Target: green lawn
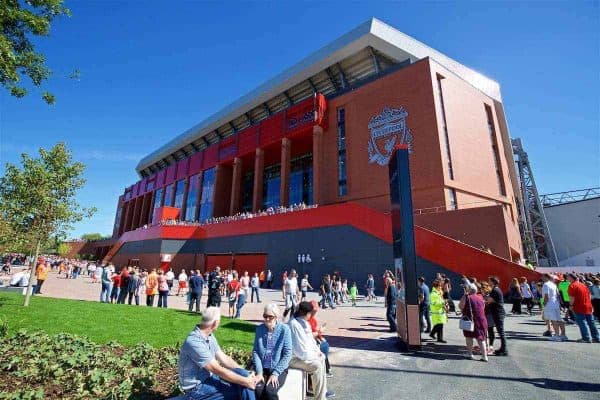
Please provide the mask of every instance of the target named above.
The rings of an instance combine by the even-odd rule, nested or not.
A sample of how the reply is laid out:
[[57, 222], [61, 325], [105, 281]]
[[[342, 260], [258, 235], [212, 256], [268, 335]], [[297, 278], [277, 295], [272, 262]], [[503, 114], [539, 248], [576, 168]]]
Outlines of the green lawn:
[[[10, 333], [20, 329], [41, 330], [49, 334], [64, 332], [84, 336], [97, 343], [104, 343], [114, 340], [126, 346], [146, 342], [155, 347], [161, 347], [181, 344], [199, 320], [199, 315], [180, 310], [100, 303], [96, 302], [37, 297], [33, 297], [30, 306], [26, 308], [22, 306], [24, 296], [17, 294], [0, 292], [0, 319], [8, 322]], [[242, 321], [222, 318], [221, 325], [215, 334], [221, 347], [232, 347], [239, 350], [251, 350], [254, 336], [255, 326]]]

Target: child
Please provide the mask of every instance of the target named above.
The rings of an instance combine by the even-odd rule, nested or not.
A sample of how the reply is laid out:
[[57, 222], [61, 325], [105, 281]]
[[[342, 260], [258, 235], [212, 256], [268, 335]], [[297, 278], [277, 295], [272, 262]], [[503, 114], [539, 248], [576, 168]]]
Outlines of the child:
[[350, 289], [350, 297], [352, 304], [352, 306], [356, 306], [357, 289], [356, 282], [353, 282], [353, 283]]

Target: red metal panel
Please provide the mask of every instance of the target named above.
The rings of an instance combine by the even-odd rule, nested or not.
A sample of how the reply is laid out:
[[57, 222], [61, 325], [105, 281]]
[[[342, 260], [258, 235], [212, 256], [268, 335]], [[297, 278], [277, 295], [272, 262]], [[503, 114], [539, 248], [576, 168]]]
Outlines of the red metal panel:
[[179, 217], [180, 209], [175, 207], [162, 206], [164, 207], [159, 207], [154, 210], [153, 217], [153, 223], [157, 223], [164, 220], [175, 220]]
[[315, 122], [314, 97], [311, 97], [293, 106], [286, 111], [285, 126], [286, 134], [292, 134], [300, 130], [311, 128], [314, 126]]
[[165, 184], [169, 184], [173, 182], [175, 180], [176, 168], [176, 164], [170, 166], [166, 169], [166, 173]]
[[238, 155], [242, 156], [249, 153], [253, 153], [257, 146], [258, 125], [247, 128], [238, 134], [239, 139], [238, 144]]
[[237, 135], [233, 135], [220, 141], [218, 144], [219, 148], [218, 159], [220, 161], [225, 161], [233, 159], [237, 154]]
[[260, 135], [260, 139], [259, 143], [261, 147], [275, 142], [283, 136], [283, 132], [284, 112], [275, 115], [261, 122]]
[[165, 169], [158, 171], [157, 176], [157, 178], [155, 188], [157, 188], [161, 187], [165, 184], [166, 170], [167, 169]]
[[207, 169], [212, 167], [217, 164], [218, 158], [218, 145], [214, 144], [205, 149], [204, 152], [203, 169]]
[[188, 157], [179, 161], [177, 164], [176, 180], [179, 180], [186, 177], [188, 175], [188, 171], [190, 158]]
[[202, 169], [202, 164], [204, 151], [199, 152], [192, 155], [189, 162], [188, 175], [192, 175], [197, 173], [201, 171]]

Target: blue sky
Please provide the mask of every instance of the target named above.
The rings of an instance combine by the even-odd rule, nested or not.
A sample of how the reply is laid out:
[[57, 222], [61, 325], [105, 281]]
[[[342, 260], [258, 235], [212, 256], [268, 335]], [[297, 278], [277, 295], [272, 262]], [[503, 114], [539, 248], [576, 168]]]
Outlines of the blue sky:
[[[252, 89], [373, 16], [376, 17], [500, 83], [511, 136], [523, 138], [541, 194], [600, 186], [600, 78], [599, 2], [466, 3], [378, 2], [162, 2], [66, 1], [74, 16], [56, 21], [50, 37], [37, 41], [55, 75], [46, 87], [58, 97], [56, 105], [49, 107], [39, 99], [39, 92], [18, 101], [2, 91], [0, 101], [0, 162], [17, 162], [21, 152], [34, 153], [39, 146], [47, 147], [64, 140], [74, 151], [77, 159], [86, 162], [88, 183], [77, 198], [85, 206], [95, 205], [99, 211], [91, 220], [79, 223], [71, 236], [89, 232], [112, 233], [116, 203], [124, 188], [138, 180], [134, 169], [139, 159]], [[66, 78], [74, 68], [82, 72], [78, 81]]]

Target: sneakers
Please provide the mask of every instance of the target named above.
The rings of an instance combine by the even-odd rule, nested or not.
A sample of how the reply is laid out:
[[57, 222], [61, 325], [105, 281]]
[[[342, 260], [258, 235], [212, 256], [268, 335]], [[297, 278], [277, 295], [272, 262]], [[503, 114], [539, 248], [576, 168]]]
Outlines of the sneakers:
[[332, 390], [327, 390], [326, 394], [326, 398], [331, 398], [335, 397], [335, 392], [331, 391]]
[[495, 353], [494, 349], [493, 348], [489, 348], [487, 351], [487, 354], [490, 355], [494, 355]]
[[549, 338], [550, 341], [559, 342], [564, 342], [568, 341], [568, 337], [566, 336], [560, 336], [556, 335]]
[[504, 350], [503, 351], [497, 350], [495, 351], [494, 352], [494, 356], [508, 356], [508, 352]]
[[592, 339], [592, 342], [595, 343], [600, 343], [600, 340], [598, 339]]
[[545, 331], [543, 334], [543, 336], [550, 337], [552, 336], [552, 332], [548, 330], [549, 331]]
[[579, 339], [575, 341], [578, 343], [591, 343], [593, 342], [589, 339], [585, 340], [586, 339]]
[[334, 377], [334, 376], [331, 372], [327, 372], [329, 373], [326, 373], [327, 378], [329, 379]]

